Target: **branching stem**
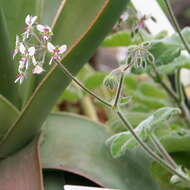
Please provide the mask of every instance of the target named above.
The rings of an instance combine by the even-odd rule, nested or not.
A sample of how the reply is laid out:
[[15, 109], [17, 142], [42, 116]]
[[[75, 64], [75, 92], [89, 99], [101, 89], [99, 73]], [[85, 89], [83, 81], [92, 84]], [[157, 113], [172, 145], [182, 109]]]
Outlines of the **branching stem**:
[[[56, 59], [56, 62], [61, 68], [65, 74], [69, 77], [76, 83], [84, 90], [102, 103], [107, 106], [113, 109], [121, 120], [126, 128], [129, 130], [134, 137], [142, 148], [149, 156], [156, 161], [165, 168], [166, 168], [172, 173], [176, 175], [185, 182], [189, 185], [190, 185], [190, 181], [187, 179], [185, 175], [183, 175], [177, 171], [176, 167], [173, 166], [165, 160], [163, 159], [153, 151], [151, 149], [139, 136], [134, 132], [133, 127], [129, 121], [124, 117], [117, 104], [118, 103], [115, 103], [116, 107], [116, 109], [110, 104], [108, 103], [104, 100], [99, 97], [88, 89], [77, 79], [68, 71], [66, 67], [58, 61]], [[121, 89], [124, 77], [124, 73], [122, 71], [122, 75], [120, 80], [120, 84], [118, 88], [116, 96], [118, 100], [120, 98], [121, 93]], [[115, 102], [119, 102], [117, 101], [119, 100], [115, 101]]]
[[82, 84], [78, 79], [74, 77], [72, 73], [62, 64], [57, 60], [55, 60], [55, 61], [60, 67], [66, 75], [70, 78], [77, 84], [85, 91], [89, 94], [91, 95], [105, 105], [109, 107], [112, 107], [112, 105], [106, 101], [99, 97], [93, 92], [91, 91]]

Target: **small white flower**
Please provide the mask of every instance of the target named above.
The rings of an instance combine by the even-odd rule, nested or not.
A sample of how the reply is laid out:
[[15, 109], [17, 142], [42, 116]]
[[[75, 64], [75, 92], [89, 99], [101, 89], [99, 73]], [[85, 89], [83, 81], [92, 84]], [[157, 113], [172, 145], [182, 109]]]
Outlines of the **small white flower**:
[[24, 73], [20, 73], [17, 77], [15, 81], [13, 82], [17, 83], [19, 80], [20, 84], [24, 81], [25, 75]]
[[41, 32], [43, 35], [44, 40], [48, 41], [47, 40], [53, 35], [51, 28], [48, 26], [41, 25], [37, 25], [37, 30]]
[[33, 25], [34, 25], [37, 19], [37, 16], [33, 16], [35, 17], [28, 15], [27, 16], [25, 19], [25, 23], [27, 24], [26, 30], [24, 34], [24, 38], [29, 38], [30, 33], [31, 33]]
[[41, 74], [44, 70], [41, 66], [37, 65], [36, 64], [35, 68], [34, 68], [32, 73], [35, 74]]
[[20, 42], [19, 50], [21, 53], [22, 54], [26, 57], [30, 57], [34, 56], [35, 52], [35, 47], [31, 47], [27, 49], [22, 42], [21, 44]]
[[18, 35], [16, 35], [16, 39], [15, 48], [13, 54], [13, 60], [17, 54], [19, 50], [20, 40]]
[[61, 47], [55, 47], [52, 43], [48, 42], [47, 47], [49, 52], [51, 53], [52, 57], [49, 63], [50, 64], [51, 64], [53, 60], [61, 60], [61, 55], [63, 55], [63, 53], [67, 50], [67, 46], [65, 45], [59, 46]]

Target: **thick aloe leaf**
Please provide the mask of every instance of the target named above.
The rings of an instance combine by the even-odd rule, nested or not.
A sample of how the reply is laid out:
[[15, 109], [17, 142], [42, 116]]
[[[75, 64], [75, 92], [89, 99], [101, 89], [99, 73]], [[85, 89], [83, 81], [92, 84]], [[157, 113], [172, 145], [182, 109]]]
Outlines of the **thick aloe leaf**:
[[4, 160], [1, 160], [0, 165], [0, 186], [2, 190], [9, 190], [13, 189], [16, 190], [43, 190], [42, 174], [41, 169], [38, 152], [38, 147], [35, 139], [35, 141], [33, 142], [22, 150], [14, 155]]
[[65, 181], [64, 174], [63, 172], [49, 171], [45, 171], [43, 172], [44, 182], [44, 189], [47, 190], [63, 190], [63, 186], [65, 185]]
[[[129, 0], [83, 0], [82, 2], [79, 0], [71, 1], [73, 0], [67, 0], [65, 4], [54, 27], [55, 41], [59, 43], [60, 45], [64, 43], [68, 45], [69, 48], [62, 62], [73, 74], [76, 74], [93, 53], [103, 39], [110, 30], [125, 7], [128, 1]], [[0, 156], [4, 156], [16, 151], [33, 138], [39, 130], [55, 102], [62, 92], [68, 85], [70, 81], [66, 75], [65, 76], [58, 66], [54, 65], [48, 74], [44, 78], [24, 108], [19, 117], [0, 144]]]
[[23, 32], [24, 20], [28, 13], [29, 14], [36, 15], [36, 1], [38, 0], [11, 0], [7, 1], [3, 0], [0, 0], [0, 7], [4, 9], [6, 20], [7, 18], [8, 30], [10, 35], [11, 45], [12, 45], [11, 48], [14, 48], [15, 38], [16, 38], [16, 34]]
[[5, 134], [16, 119], [18, 117], [19, 113], [19, 111], [4, 97], [0, 95], [0, 137], [1, 139], [4, 134], [5, 136]]
[[151, 161], [138, 149], [129, 152], [123, 157], [119, 159], [113, 159], [105, 145], [105, 141], [109, 136], [104, 126], [84, 118], [69, 114], [51, 114], [46, 121], [42, 131], [42, 140], [40, 149], [43, 168], [62, 170], [72, 172], [85, 177], [104, 187], [129, 190], [137, 190], [141, 189], [150, 190], [160, 190], [159, 186], [154, 181], [150, 174], [150, 165]]
[[1, 94], [7, 98], [10, 101], [15, 104], [18, 103], [18, 95], [16, 86], [14, 83], [15, 78], [16, 74], [14, 65], [12, 59], [12, 55], [10, 45], [10, 41], [8, 36], [8, 32], [6, 20], [4, 14], [3, 9], [0, 8], [0, 43], [1, 41], [0, 50], [0, 82], [1, 80], [0, 89], [0, 94]]

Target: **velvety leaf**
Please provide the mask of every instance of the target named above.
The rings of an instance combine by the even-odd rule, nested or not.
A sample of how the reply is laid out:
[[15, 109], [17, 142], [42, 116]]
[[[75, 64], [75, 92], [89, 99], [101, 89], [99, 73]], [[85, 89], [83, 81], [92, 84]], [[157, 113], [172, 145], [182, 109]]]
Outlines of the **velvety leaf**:
[[151, 177], [149, 172], [150, 160], [138, 149], [129, 152], [123, 157], [119, 159], [113, 159], [110, 154], [107, 147], [105, 145], [105, 141], [109, 136], [106, 131], [104, 126], [84, 118], [69, 114], [51, 114], [45, 123], [42, 132], [41, 152], [42, 164], [44, 168], [51, 169], [57, 169], [72, 172], [83, 176], [104, 187], [129, 190], [137, 190], [141, 189], [152, 190], [158, 190], [160, 189]]
[[[170, 36], [171, 37], [166, 38], [166, 43], [169, 43], [175, 46], [181, 47], [179, 48], [181, 49], [185, 49], [185, 48], [178, 34], [176, 33]], [[189, 44], [190, 42], [190, 36], [189, 38], [190, 34], [189, 36], [190, 32], [190, 27], [186, 27], [181, 31], [183, 36], [184, 37], [186, 42]]]
[[0, 165], [0, 186], [2, 190], [12, 190], [10, 189], [19, 190], [43, 190], [42, 173], [39, 159], [38, 148], [36, 144], [36, 141], [35, 141], [29, 145], [19, 152], [16, 153], [16, 154], [9, 157], [4, 160], [1, 160]]
[[4, 97], [0, 95], [0, 137], [1, 139], [4, 134], [5, 136], [5, 134], [16, 119], [18, 117], [19, 113], [19, 111]]
[[[137, 141], [136, 140], [133, 136], [129, 131], [125, 132], [122, 132], [114, 135], [109, 138], [106, 142], [106, 144], [110, 146], [110, 149], [113, 157], [120, 157], [120, 156], [125, 154], [127, 150], [131, 150], [137, 147], [138, 145]], [[143, 140], [145, 141], [146, 140], [148, 135], [147, 134], [146, 130], [147, 126], [149, 126], [154, 118], [152, 116], [147, 119], [142, 121], [134, 130], [137, 135]]]
[[[158, 110], [151, 115], [146, 119], [141, 122], [134, 130], [137, 135], [144, 141], [146, 141], [149, 133], [157, 128], [162, 127], [156, 125], [159, 124], [164, 121], [169, 120], [169, 118], [173, 115], [181, 113], [179, 112], [181, 111], [177, 108], [176, 108], [165, 107]], [[118, 157], [122, 155], [128, 150], [129, 150], [133, 149], [138, 146], [138, 144], [136, 140], [133, 136], [128, 130], [127, 132], [123, 132], [116, 134], [112, 136], [107, 140], [107, 144], [110, 146], [111, 152], [114, 157]], [[171, 142], [171, 140], [168, 141]]]
[[[65, 2], [63, 9], [60, 9], [59, 17], [56, 17], [54, 25], [54, 42], [60, 44], [64, 44], [68, 45], [68, 50], [62, 62], [73, 74], [76, 74], [82, 67], [84, 63], [88, 60], [105, 36], [109, 32], [124, 8], [126, 7], [128, 0], [104, 0], [100, 1], [98, 0], [83, 0], [83, 3], [79, 0], [73, 1], [69, 0]], [[0, 143], [0, 156], [2, 157], [16, 151], [33, 138], [37, 134], [48, 114], [62, 92], [69, 84], [70, 80], [61, 70], [58, 66], [54, 64], [51, 69], [39, 85], [28, 102], [23, 109], [18, 119], [7, 134]]]
[[154, 63], [157, 65], [165, 65], [171, 62], [177, 57], [181, 54], [180, 53], [181, 48], [177, 45], [170, 43], [171, 42], [166, 39], [168, 38], [161, 40], [160, 40], [153, 42], [151, 48], [150, 47], [150, 52], [152, 53], [155, 58], [156, 62]]
[[180, 56], [173, 60], [174, 61], [166, 65], [162, 65], [158, 67], [158, 68], [160, 72], [160, 73], [167, 74], [173, 74], [177, 69], [182, 68], [190, 69], [190, 59], [189, 55], [187, 56], [182, 55]]
[[103, 47], [109, 47], [124, 46], [128, 46], [134, 44], [136, 44], [140, 42], [140, 40], [134, 39], [132, 39], [131, 34], [131, 32], [129, 31], [122, 31], [112, 34], [105, 38], [105, 39], [102, 44]]
[[6, 19], [4, 15], [4, 12], [1, 6], [0, 11], [0, 43], [1, 41], [0, 50], [0, 79], [1, 83], [0, 88], [0, 94], [7, 98], [10, 101], [14, 104], [18, 105], [18, 92], [16, 86], [14, 82], [16, 74], [14, 65], [13, 63], [11, 50], [10, 45], [10, 41], [9, 39]]

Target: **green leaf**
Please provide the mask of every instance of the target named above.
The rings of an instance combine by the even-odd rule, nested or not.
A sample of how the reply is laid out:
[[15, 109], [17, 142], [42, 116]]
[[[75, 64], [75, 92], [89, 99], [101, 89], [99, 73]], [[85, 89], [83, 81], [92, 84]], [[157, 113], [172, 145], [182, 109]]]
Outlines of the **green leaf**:
[[0, 43], [1, 41], [0, 50], [0, 79], [1, 83], [0, 88], [0, 94], [1, 94], [14, 104], [18, 105], [18, 92], [16, 87], [17, 87], [14, 82], [16, 74], [14, 65], [13, 63], [11, 50], [10, 45], [10, 41], [9, 39], [7, 25], [3, 10], [4, 9], [0, 8]]
[[181, 113], [181, 110], [178, 108], [166, 107], [162, 107], [164, 108], [161, 108], [155, 112], [153, 114], [154, 119], [152, 123], [152, 125], [155, 125], [161, 123], [161, 122], [169, 120], [172, 116], [176, 115]]
[[[186, 49], [185, 48], [178, 34], [176, 33], [170, 36], [171, 37], [166, 38], [166, 43], [169, 43], [175, 46], [177, 46], [182, 50]], [[190, 32], [190, 27], [186, 27], [181, 31], [183, 36], [184, 37], [186, 42], [189, 44], [190, 44], [190, 34], [189, 36]]]
[[165, 99], [150, 97], [146, 96], [140, 92], [138, 91], [136, 91], [133, 97], [133, 101], [134, 100], [139, 103], [142, 104], [151, 109], [157, 109], [165, 106], [169, 106], [169, 102]]
[[160, 72], [160, 73], [167, 74], [173, 74], [177, 69], [182, 68], [190, 69], [190, 56], [180, 55], [182, 56], [180, 56], [173, 60], [174, 61], [166, 65], [162, 65], [158, 67], [158, 68]]
[[[79, 0], [74, 1], [70, 0], [66, 0], [63, 9], [60, 9], [59, 14], [54, 25], [54, 42], [60, 44], [64, 44], [68, 45], [68, 49], [62, 62], [74, 75], [77, 74], [84, 64], [90, 57], [103, 39], [110, 30], [127, 4], [128, 0], [83, 0], [83, 3]], [[20, 116], [0, 143], [0, 156], [4, 157], [4, 156], [16, 151], [28, 142], [37, 134], [50, 111], [60, 95], [70, 82], [70, 80], [60, 69], [55, 63], [41, 82], [33, 94], [33, 95], [24, 107]]]
[[181, 48], [176, 44], [174, 44], [171, 42], [166, 38], [165, 39], [156, 41], [153, 42], [151, 48], [150, 47], [150, 52], [152, 53], [154, 57], [156, 62], [154, 63], [157, 65], [164, 65], [168, 64], [174, 60], [174, 59], [180, 55]]
[[84, 85], [88, 88], [92, 90], [94, 90], [99, 87], [102, 86], [104, 78], [106, 75], [105, 73], [96, 72], [93, 74], [85, 80]]
[[1, 160], [0, 165], [0, 171], [1, 169], [0, 176], [0, 185], [2, 189], [7, 190], [15, 189], [24, 190], [42, 190], [44, 189], [42, 185], [42, 171], [39, 158], [38, 148], [36, 140], [35, 140], [22, 150], [11, 156], [3, 160]]
[[[0, 7], [3, 8], [5, 15], [6, 20], [7, 20], [9, 36], [11, 43], [11, 48], [14, 48], [16, 34], [19, 34], [23, 32], [22, 28], [25, 26], [25, 18], [27, 15], [28, 14], [37, 15], [36, 12], [36, 0], [32, 1], [21, 0], [13, 1], [15, 0], [7, 1], [1, 0], [0, 3]], [[11, 3], [11, 7], [10, 5]]]
[[[110, 146], [111, 145], [110, 149], [111, 149], [112, 156], [116, 158], [121, 156], [125, 154], [127, 150], [131, 150], [137, 147], [138, 145], [137, 141], [136, 140], [133, 136], [129, 131], [125, 132], [122, 132], [118, 134], [116, 134], [110, 137], [106, 142], [106, 144]], [[144, 142], [148, 137], [146, 129], [149, 124], [150, 126], [150, 124], [154, 118], [152, 116], [147, 119], [141, 122], [134, 130], [134, 131]]]
[[19, 115], [19, 111], [4, 97], [0, 95], [0, 139], [4, 136], [18, 116]]
[[[141, 122], [134, 130], [135, 133], [144, 141], [146, 141], [149, 133], [152, 131], [150, 130], [154, 130], [160, 127], [156, 125], [158, 124], [169, 119], [172, 115], [179, 114], [180, 112], [181, 111], [177, 108], [175, 108], [165, 107], [158, 110], [151, 115], [146, 119]], [[107, 144], [110, 145], [111, 152], [114, 157], [119, 157], [124, 154], [125, 154], [126, 151], [129, 150], [136, 148], [138, 145], [137, 141], [129, 131], [125, 132], [123, 132], [116, 134], [112, 136], [107, 140]]]
[[[139, 123], [145, 119], [146, 119], [149, 114], [140, 112], [126, 112], [128, 113], [124, 114], [128, 119], [132, 125], [136, 127]], [[113, 118], [107, 122], [107, 124], [111, 130], [115, 133], [122, 132], [120, 131], [124, 131], [127, 129], [123, 126], [123, 122], [117, 117], [115, 117]]]
[[150, 174], [150, 165], [151, 161], [138, 149], [128, 152], [128, 154], [119, 159], [113, 159], [110, 154], [109, 151], [105, 145], [105, 141], [109, 136], [106, 131], [105, 127], [100, 124], [91, 121], [82, 117], [70, 114], [51, 114], [48, 118], [44, 125], [42, 132], [41, 154], [42, 166], [47, 169], [55, 169], [67, 171], [83, 176], [106, 188], [112, 188], [130, 190], [137, 190], [141, 189], [146, 190], [161, 190], [154, 181]]
[[61, 101], [66, 100], [64, 101], [68, 101], [72, 103], [76, 103], [77, 101], [81, 99], [82, 95], [83, 95], [81, 89], [79, 87], [75, 88], [72, 86], [69, 87], [65, 90], [64, 91], [59, 100]]
[[105, 39], [102, 44], [103, 47], [109, 47], [124, 46], [128, 46], [134, 44], [136, 44], [140, 42], [140, 40], [134, 39], [131, 37], [131, 32], [129, 31], [122, 31], [112, 34], [105, 38]]
[[167, 95], [165, 91], [157, 84], [153, 83], [149, 81], [147, 82], [141, 82], [139, 86], [139, 90], [144, 96], [156, 98], [161, 99], [166, 99], [167, 97]]

